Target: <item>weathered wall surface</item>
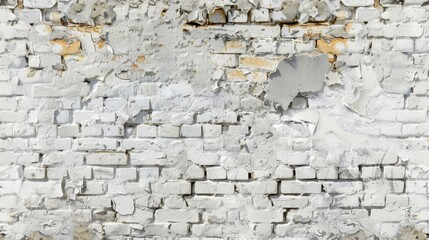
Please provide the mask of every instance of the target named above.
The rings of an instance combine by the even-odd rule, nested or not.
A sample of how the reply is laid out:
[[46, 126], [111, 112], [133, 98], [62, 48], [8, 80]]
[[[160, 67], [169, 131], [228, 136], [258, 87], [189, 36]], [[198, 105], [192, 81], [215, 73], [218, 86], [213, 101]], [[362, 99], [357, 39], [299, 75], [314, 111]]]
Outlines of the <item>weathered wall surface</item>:
[[5, 239], [201, 239], [425, 239], [429, 229], [428, 181], [429, 177], [428, 122], [429, 16], [427, 0], [132, 0], [70, 0], [1, 0], [0, 6], [0, 234]]

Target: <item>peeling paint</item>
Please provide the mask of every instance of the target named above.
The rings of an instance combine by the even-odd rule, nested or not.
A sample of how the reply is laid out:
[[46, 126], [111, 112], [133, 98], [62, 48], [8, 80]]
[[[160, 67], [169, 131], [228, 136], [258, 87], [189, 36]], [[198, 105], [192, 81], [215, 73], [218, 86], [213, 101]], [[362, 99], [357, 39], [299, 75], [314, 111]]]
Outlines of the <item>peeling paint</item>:
[[[271, 74], [267, 88], [267, 99], [280, 103], [283, 109], [287, 109], [295, 96], [299, 93], [314, 92], [321, 90], [323, 86], [328, 70], [328, 58], [326, 54], [316, 56], [305, 56], [303, 55], [295, 56], [290, 59], [285, 59], [279, 63], [277, 71]], [[308, 69], [313, 69], [312, 71], [308, 71]]]

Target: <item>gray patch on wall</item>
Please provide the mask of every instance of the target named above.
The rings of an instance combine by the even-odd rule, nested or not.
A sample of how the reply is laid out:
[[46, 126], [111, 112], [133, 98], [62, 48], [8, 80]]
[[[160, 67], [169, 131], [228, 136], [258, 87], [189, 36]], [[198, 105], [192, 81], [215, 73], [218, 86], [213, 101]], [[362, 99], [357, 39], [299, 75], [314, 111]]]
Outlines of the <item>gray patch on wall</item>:
[[287, 109], [292, 101], [298, 93], [311, 92], [315, 92], [321, 90], [325, 81], [328, 70], [328, 58], [327, 54], [324, 54], [316, 56], [298, 55], [291, 58], [282, 60], [277, 67], [277, 71], [271, 74], [267, 88], [267, 99], [271, 101], [279, 103], [283, 109]]

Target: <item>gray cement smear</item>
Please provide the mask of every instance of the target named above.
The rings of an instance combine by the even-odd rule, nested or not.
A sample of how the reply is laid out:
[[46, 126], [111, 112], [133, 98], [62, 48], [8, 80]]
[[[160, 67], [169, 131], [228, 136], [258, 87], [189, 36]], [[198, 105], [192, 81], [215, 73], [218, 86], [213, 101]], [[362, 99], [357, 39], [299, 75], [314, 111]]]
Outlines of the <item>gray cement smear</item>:
[[429, 232], [429, 126], [428, 121], [429, 95], [429, 6], [427, 0], [0, 0], [0, 239], [148, 239], [207, 240], [222, 239], [331, 240], [338, 239], [401, 240], [426, 239]]
[[271, 74], [269, 78], [269, 83], [267, 87], [267, 99], [280, 103], [283, 109], [287, 109], [292, 101], [298, 93], [312, 92], [316, 92], [321, 90], [325, 82], [327, 71], [328, 73], [328, 58], [326, 54], [316, 56], [308, 56], [302, 55], [294, 56], [289, 59], [286, 59], [280, 62], [277, 68], [277, 71]]

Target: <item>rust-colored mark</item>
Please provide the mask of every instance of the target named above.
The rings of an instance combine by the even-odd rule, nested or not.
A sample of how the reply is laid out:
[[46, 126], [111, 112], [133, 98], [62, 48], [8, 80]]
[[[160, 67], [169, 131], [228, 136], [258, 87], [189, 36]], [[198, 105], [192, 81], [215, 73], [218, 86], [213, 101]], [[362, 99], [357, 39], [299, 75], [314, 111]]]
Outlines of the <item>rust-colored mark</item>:
[[246, 81], [247, 79], [247, 78], [243, 71], [239, 69], [228, 69], [227, 72], [227, 76], [229, 81]]
[[239, 49], [243, 47], [244, 46], [242, 41], [236, 40], [232, 40], [227, 42], [226, 41], [225, 47], [228, 49]]
[[111, 58], [113, 59], [111, 60], [116, 62], [120, 60], [123, 56], [124, 55], [115, 55]]
[[72, 30], [87, 33], [100, 33], [102, 30], [102, 26], [100, 25], [90, 26], [92, 25], [68, 25], [67, 27]]
[[101, 39], [97, 42], [97, 46], [99, 50], [100, 49], [104, 47], [105, 45], [105, 39]]
[[31, 78], [35, 76], [36, 72], [35, 70], [31, 69], [27, 72], [26, 76], [29, 78]]
[[374, 0], [374, 7], [377, 8], [381, 6], [380, 1], [381, 0]]
[[80, 41], [74, 41], [70, 43], [69, 43], [65, 40], [59, 39], [55, 39], [57, 40], [51, 40], [50, 43], [54, 45], [54, 46], [53, 50], [63, 56], [68, 55], [77, 54], [79, 53], [81, 49], [81, 45]]
[[240, 60], [240, 65], [245, 67], [258, 68], [267, 69], [271, 69], [276, 63], [274, 60], [261, 57], [242, 57]]
[[17, 3], [16, 9], [23, 9], [24, 7], [23, 0], [18, 0]]
[[61, 13], [59, 12], [52, 12], [50, 15], [51, 20], [55, 22], [60, 22], [61, 20]]
[[346, 32], [350, 32], [351, 31], [353, 27], [353, 23], [347, 23], [345, 26], [345, 30]]
[[330, 39], [329, 42], [323, 39], [317, 40], [317, 48], [322, 52], [335, 55], [340, 54], [340, 50], [338, 48], [339, 45], [347, 46], [347, 43], [348, 39], [340, 38], [333, 38], [335, 39]]
[[132, 63], [131, 68], [133, 71], [137, 71], [139, 68], [137, 64], [133, 64]]
[[52, 31], [52, 26], [50, 25], [45, 25], [46, 32], [51, 33]]
[[136, 62], [141, 63], [143, 63], [145, 60], [145, 56], [143, 55], [141, 55], [137, 57]]

